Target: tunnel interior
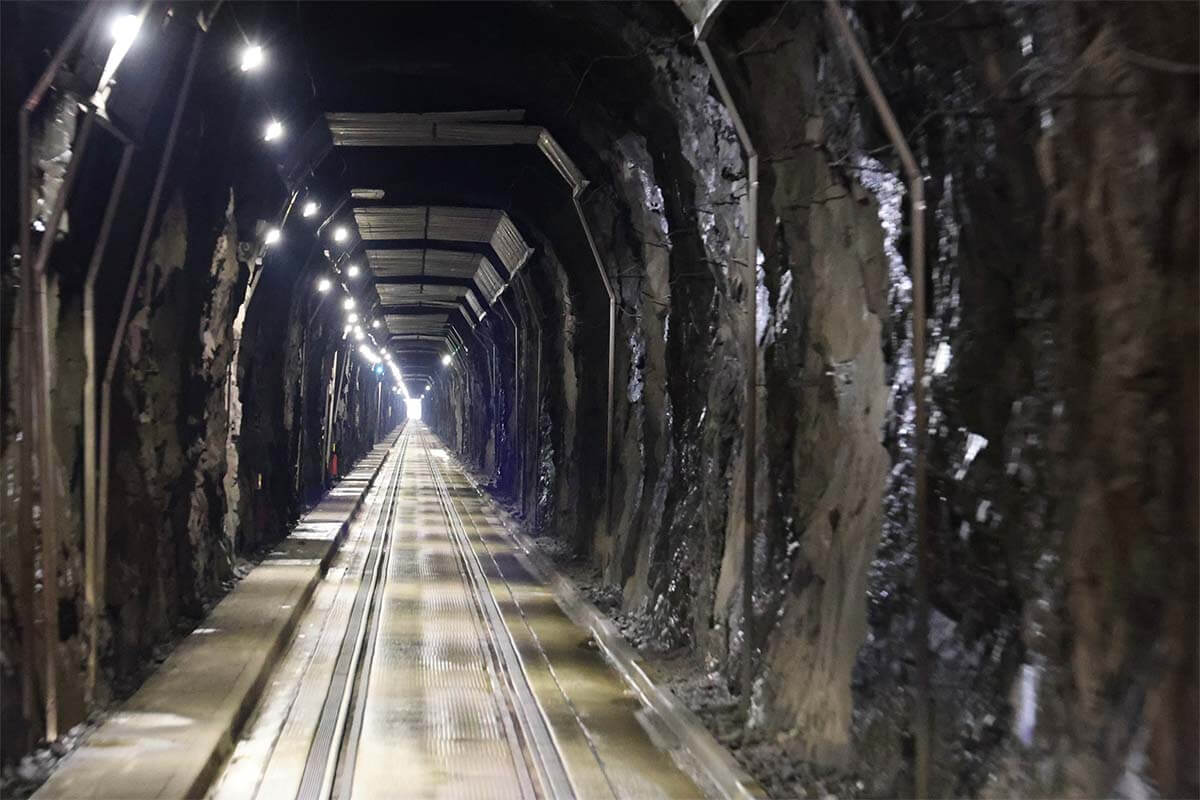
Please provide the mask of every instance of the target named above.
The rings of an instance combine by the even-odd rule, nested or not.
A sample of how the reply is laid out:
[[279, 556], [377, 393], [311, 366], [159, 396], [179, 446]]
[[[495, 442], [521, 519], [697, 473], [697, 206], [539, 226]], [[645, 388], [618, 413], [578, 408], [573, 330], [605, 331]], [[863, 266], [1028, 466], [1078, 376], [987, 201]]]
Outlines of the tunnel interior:
[[[76, 25], [82, 34], [29, 115], [28, 159], [9, 145], [3, 155], [3, 379], [2, 740], [9, 777], [46, 743], [46, 662], [53, 661], [60, 733], [130, 695], [163, 656], [388, 432], [417, 415], [640, 652], [654, 673], [774, 796], [998, 795], [1195, 796], [1197, 777], [1198, 374], [1198, 8], [1190, 3], [1103, 4], [675, 3], [307, 3], [3, 4], [3, 137], [18, 142], [22, 105]], [[915, 211], [904, 162], [837, 18], [847, 20], [919, 169], [925, 200]], [[112, 75], [112, 20], [139, 16], [137, 35]], [[238, 67], [246, 45], [263, 47], [261, 68]], [[27, 219], [15, 196], [25, 169], [32, 201]], [[92, 507], [93, 465], [110, 475]], [[33, 259], [46, 249], [44, 306]]]

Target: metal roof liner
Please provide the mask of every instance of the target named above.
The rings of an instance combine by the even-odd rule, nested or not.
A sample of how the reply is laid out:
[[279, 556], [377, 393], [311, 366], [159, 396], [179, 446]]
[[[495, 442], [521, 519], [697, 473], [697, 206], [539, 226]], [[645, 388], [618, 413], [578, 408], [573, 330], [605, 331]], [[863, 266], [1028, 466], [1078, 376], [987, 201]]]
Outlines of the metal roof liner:
[[423, 250], [389, 250], [367, 249], [366, 256], [369, 267], [376, 277], [399, 277], [420, 276], [423, 272]]
[[466, 299], [472, 310], [478, 319], [482, 321], [486, 313], [482, 305], [481, 305], [474, 292], [470, 292], [466, 294]]
[[450, 241], [462, 241], [489, 242], [499, 222], [502, 212], [491, 209], [459, 207], [435, 206], [429, 208], [429, 223], [428, 230], [429, 238]]
[[329, 112], [325, 116], [331, 140], [335, 146], [374, 147], [481, 146], [535, 144], [542, 129], [537, 126], [514, 124], [504, 117], [512, 112], [453, 112], [441, 114], [381, 113], [357, 113]]
[[479, 262], [478, 269], [475, 275], [475, 280], [481, 295], [485, 298], [488, 305], [492, 305], [504, 289], [504, 283], [488, 258], [482, 257]]
[[478, 253], [432, 249], [426, 249], [424, 253], [425, 260], [424, 275], [465, 280], [475, 279], [477, 271], [481, 268], [481, 261], [486, 263], [490, 269], [490, 263], [486, 257], [481, 257]]
[[501, 215], [490, 243], [508, 271], [510, 276], [514, 275], [525, 263], [532, 254], [533, 250], [527, 244], [507, 215]]
[[445, 330], [448, 324], [449, 313], [440, 313], [416, 315], [412, 314], [385, 314], [385, 322], [390, 334], [415, 334], [440, 338], [444, 338]]
[[364, 240], [395, 239], [425, 239], [427, 208], [422, 206], [410, 207], [355, 207], [353, 212], [361, 236]]

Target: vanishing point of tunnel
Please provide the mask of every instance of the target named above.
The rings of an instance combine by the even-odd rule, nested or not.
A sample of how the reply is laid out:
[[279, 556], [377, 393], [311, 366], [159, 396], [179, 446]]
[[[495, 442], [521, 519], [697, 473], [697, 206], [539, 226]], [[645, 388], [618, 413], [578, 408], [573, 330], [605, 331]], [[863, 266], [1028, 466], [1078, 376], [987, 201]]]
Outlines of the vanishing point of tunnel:
[[1200, 783], [1200, 2], [797, 0], [334, 2], [330, 0], [6, 0], [0, 11], [0, 793], [13, 798], [884, 798], [1196, 798]]

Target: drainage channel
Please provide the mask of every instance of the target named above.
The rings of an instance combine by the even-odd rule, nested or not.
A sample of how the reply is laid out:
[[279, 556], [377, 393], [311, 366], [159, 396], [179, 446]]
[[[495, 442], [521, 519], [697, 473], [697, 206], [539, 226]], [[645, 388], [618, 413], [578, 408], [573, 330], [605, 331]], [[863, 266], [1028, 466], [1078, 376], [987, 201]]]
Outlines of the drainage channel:
[[[477, 614], [488, 634], [488, 645], [498, 689], [505, 699], [509, 714], [505, 715], [504, 723], [516, 757], [523, 751], [527, 754], [537, 776], [542, 796], [552, 798], [574, 798], [575, 793], [540, 707], [527, 681], [521, 659], [461, 518], [455, 506], [440, 464], [425, 440], [422, 444], [432, 480], [444, 513], [465, 583], [470, 587]], [[518, 769], [523, 797], [536, 796], [527, 769]]]
[[365, 694], [365, 686], [360, 687], [359, 675], [368, 675], [375, 637], [373, 633], [378, 621], [378, 600], [391, 546], [398, 494], [411, 435], [406, 431], [401, 436], [394, 470], [384, 500], [384, 511], [380, 514], [370, 546], [365, 574], [370, 577], [360, 585], [352, 608], [314, 738], [306, 760], [297, 797], [306, 800], [324, 800], [334, 795], [335, 788], [351, 785], [353, 758], [342, 758], [349, 751], [353, 753], [361, 717], [361, 702], [357, 714], [351, 715], [355, 699]]

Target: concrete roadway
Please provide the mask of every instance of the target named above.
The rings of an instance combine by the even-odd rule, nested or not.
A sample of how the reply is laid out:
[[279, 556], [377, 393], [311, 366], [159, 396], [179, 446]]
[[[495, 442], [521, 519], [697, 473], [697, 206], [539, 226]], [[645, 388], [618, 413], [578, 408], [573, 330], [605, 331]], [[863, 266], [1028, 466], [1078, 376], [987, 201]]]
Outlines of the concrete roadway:
[[629, 686], [602, 657], [588, 631], [576, 626], [562, 611], [550, 587], [539, 580], [492, 506], [473, 486], [456, 460], [420, 422], [412, 422], [391, 450], [346, 540], [316, 591], [236, 748], [209, 792], [213, 799], [298, 797], [515, 798], [557, 797], [690, 798], [705, 794], [659, 745], [663, 743]]

